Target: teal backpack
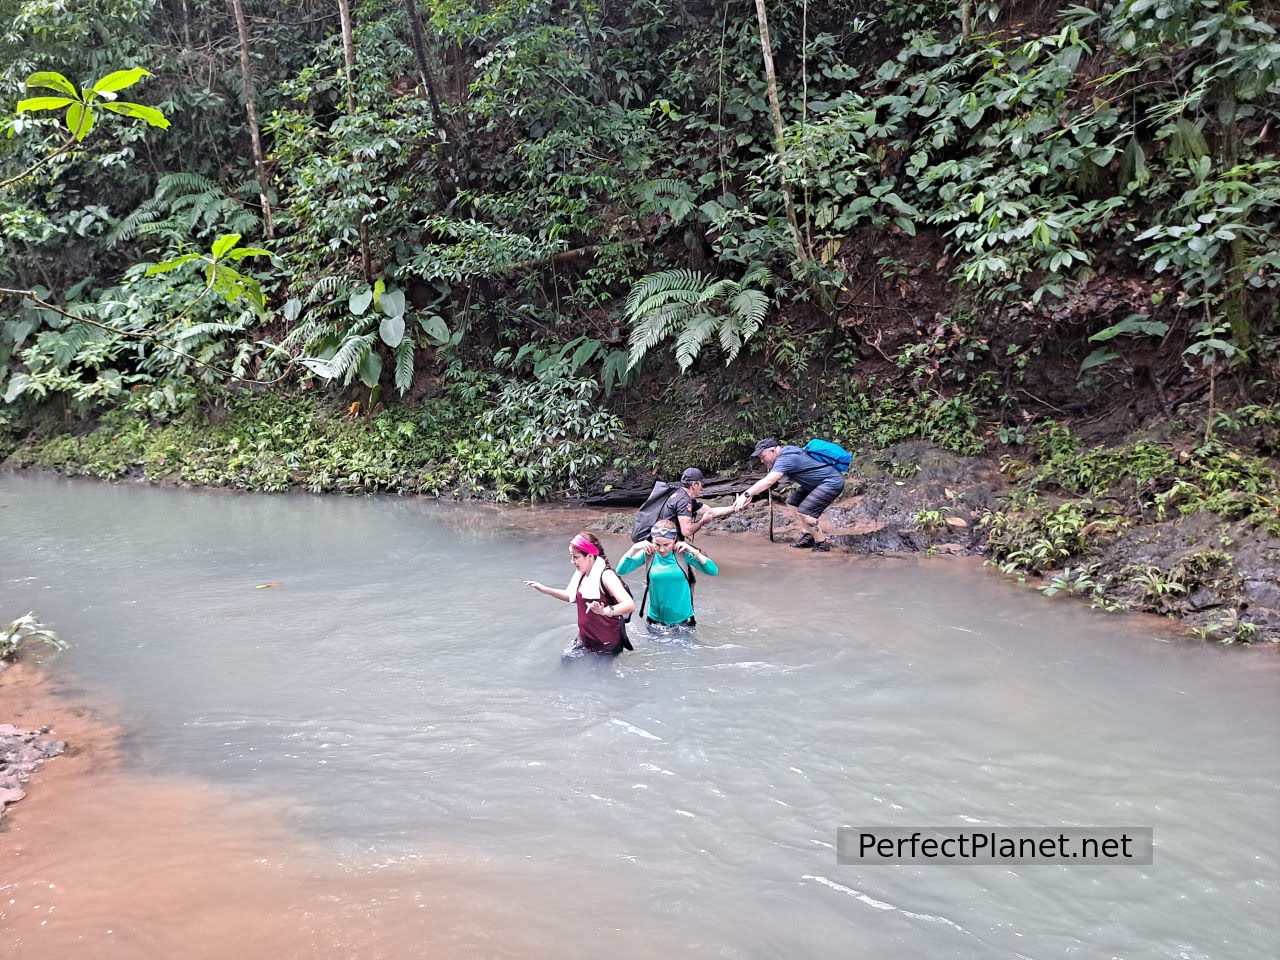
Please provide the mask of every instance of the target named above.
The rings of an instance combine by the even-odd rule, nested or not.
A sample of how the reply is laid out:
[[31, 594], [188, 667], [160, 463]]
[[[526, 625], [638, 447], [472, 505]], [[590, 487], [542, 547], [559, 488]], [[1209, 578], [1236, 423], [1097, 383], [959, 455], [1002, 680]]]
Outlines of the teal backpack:
[[839, 472], [844, 473], [850, 469], [852, 454], [840, 445], [830, 441], [814, 438], [809, 441], [803, 449], [812, 457], [822, 463], [835, 467]]

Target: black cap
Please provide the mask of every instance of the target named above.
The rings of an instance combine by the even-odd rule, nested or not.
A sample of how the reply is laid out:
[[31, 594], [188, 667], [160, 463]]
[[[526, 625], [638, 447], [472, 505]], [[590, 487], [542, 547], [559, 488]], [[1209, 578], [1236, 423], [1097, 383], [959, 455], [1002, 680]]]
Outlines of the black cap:
[[780, 446], [780, 444], [776, 439], [770, 438], [765, 438], [758, 441], [751, 456], [758, 457], [766, 450]]
[[688, 484], [704, 481], [704, 474], [699, 468], [691, 467], [684, 470], [681, 476], [681, 484]]

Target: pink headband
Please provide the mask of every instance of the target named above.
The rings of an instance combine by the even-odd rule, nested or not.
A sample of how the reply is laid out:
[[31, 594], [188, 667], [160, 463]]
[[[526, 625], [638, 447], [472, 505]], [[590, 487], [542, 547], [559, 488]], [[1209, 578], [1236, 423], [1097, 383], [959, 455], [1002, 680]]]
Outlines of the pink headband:
[[580, 534], [573, 536], [570, 546], [577, 549], [581, 552], [594, 556], [599, 556], [601, 551], [597, 546]]

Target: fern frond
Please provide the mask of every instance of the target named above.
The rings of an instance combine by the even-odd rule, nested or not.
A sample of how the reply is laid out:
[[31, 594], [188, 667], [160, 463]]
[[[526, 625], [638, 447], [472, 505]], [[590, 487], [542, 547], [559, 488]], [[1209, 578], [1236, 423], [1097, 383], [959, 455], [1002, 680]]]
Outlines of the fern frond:
[[694, 305], [680, 304], [652, 311], [632, 320], [632, 328], [629, 338], [629, 351], [630, 357], [628, 369], [635, 367], [652, 347], [669, 335], [675, 327], [685, 322], [696, 313]]
[[639, 201], [639, 211], [642, 215], [659, 213], [668, 215], [678, 222], [694, 211], [695, 191], [687, 184], [680, 180], [669, 178], [660, 178], [639, 184], [634, 190]]
[[197, 173], [184, 171], [180, 171], [162, 176], [157, 183], [156, 197], [162, 200], [169, 201], [176, 197], [198, 193], [216, 193], [221, 192], [215, 182]]
[[739, 289], [739, 283], [730, 279], [724, 278], [711, 283], [699, 294], [698, 302], [705, 304], [714, 302], [732, 294]]
[[55, 367], [61, 371], [66, 370], [86, 346], [101, 339], [100, 331], [96, 328], [83, 323], [72, 323], [56, 333], [51, 331], [40, 335], [40, 340], [52, 347], [50, 357]]
[[304, 302], [312, 303], [335, 296], [341, 291], [345, 291], [346, 278], [336, 275], [330, 275], [314, 281], [304, 294]]
[[676, 269], [653, 273], [642, 278], [634, 284], [628, 296], [625, 309], [628, 314], [633, 315], [640, 313], [642, 305], [647, 301], [655, 300], [659, 303], [675, 298], [690, 299], [687, 295], [692, 295], [692, 299], [699, 297], [713, 279], [699, 272], [685, 269]]
[[371, 348], [372, 334], [360, 336], [353, 336], [346, 339], [335, 354], [328, 362], [335, 379], [341, 378], [345, 384], [349, 384], [357, 370], [360, 363]]
[[721, 321], [713, 315], [700, 312], [692, 321], [685, 325], [676, 342], [676, 359], [681, 371], [686, 371], [696, 359], [702, 347], [715, 331]]
[[238, 204], [227, 211], [227, 216], [225, 222], [226, 232], [248, 236], [256, 233], [261, 225], [261, 218], [249, 208]]
[[228, 196], [216, 182], [196, 173], [182, 171], [161, 177], [152, 196], [123, 218], [108, 236], [108, 243], [112, 244], [143, 236], [160, 236], [168, 238], [176, 244], [209, 238], [210, 234], [229, 233], [251, 234], [258, 224], [258, 216], [233, 197]]
[[188, 353], [216, 340], [218, 334], [239, 332], [243, 328], [239, 324], [223, 322], [204, 322], [191, 325], [175, 333], [174, 340], [179, 349]]
[[136, 209], [127, 215], [112, 228], [105, 237], [106, 244], [110, 247], [114, 246], [118, 243], [129, 240], [138, 234], [141, 226], [152, 223], [163, 214], [163, 205], [153, 197], [141, 202]]
[[396, 387], [402, 396], [407, 392], [412, 383], [414, 371], [414, 343], [411, 337], [406, 336], [395, 350], [395, 356], [396, 364], [394, 380]]
[[771, 276], [765, 267], [751, 266], [742, 281], [713, 277], [689, 270], [667, 270], [646, 276], [634, 284], [627, 298], [626, 315], [630, 329], [628, 370], [634, 370], [647, 352], [663, 339], [674, 334], [678, 338], [675, 347], [676, 359], [682, 371], [692, 365], [708, 339], [716, 332], [729, 363], [736, 358], [746, 340], [756, 334], [767, 318], [770, 301], [768, 294], [750, 284], [771, 282]]
[[772, 274], [768, 267], [762, 263], [756, 262], [748, 267], [740, 283], [741, 287], [755, 287], [762, 290], [767, 289], [773, 284]]
[[739, 289], [729, 301], [729, 306], [742, 325], [744, 338], [748, 338], [758, 330], [767, 317], [770, 300], [768, 296], [759, 290], [751, 289]]

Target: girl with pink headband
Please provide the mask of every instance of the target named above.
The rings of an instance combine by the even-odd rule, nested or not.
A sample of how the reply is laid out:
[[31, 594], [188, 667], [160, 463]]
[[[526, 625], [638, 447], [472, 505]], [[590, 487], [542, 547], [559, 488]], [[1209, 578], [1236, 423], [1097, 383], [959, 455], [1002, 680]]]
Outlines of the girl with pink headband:
[[577, 639], [566, 655], [578, 655], [584, 652], [615, 654], [633, 649], [627, 637], [623, 618], [635, 610], [634, 600], [616, 572], [609, 563], [599, 539], [592, 533], [584, 531], [573, 536], [569, 545], [570, 561], [574, 568], [573, 576], [564, 591], [533, 581], [523, 582], [539, 592], [576, 605], [578, 633]]

